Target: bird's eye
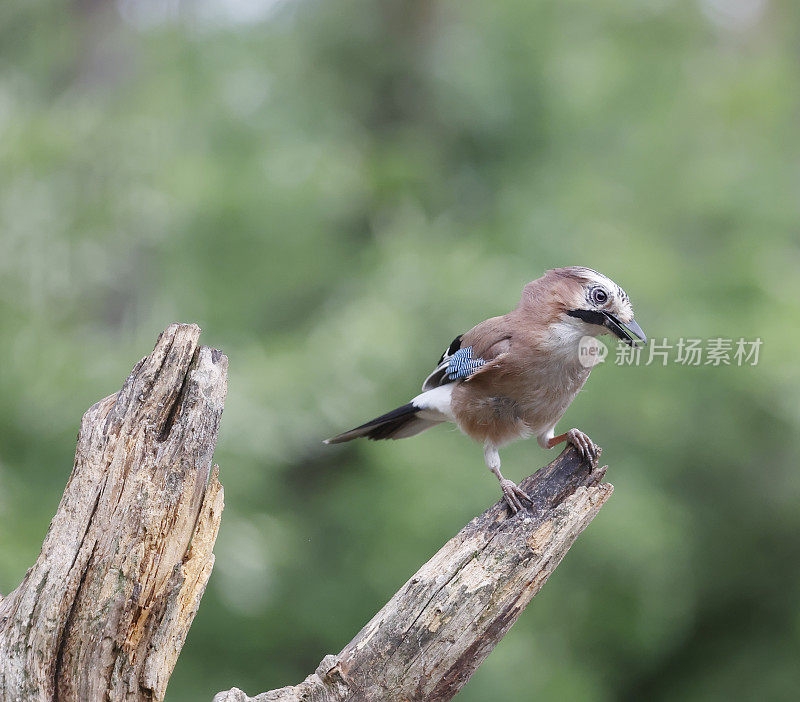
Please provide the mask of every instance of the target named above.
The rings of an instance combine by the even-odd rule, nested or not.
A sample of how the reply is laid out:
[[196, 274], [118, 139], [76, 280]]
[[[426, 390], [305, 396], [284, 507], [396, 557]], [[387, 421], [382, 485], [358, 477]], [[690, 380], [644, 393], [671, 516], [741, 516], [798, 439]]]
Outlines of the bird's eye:
[[608, 295], [604, 289], [598, 287], [594, 287], [590, 292], [590, 298], [592, 302], [596, 305], [602, 305], [606, 303], [608, 299]]

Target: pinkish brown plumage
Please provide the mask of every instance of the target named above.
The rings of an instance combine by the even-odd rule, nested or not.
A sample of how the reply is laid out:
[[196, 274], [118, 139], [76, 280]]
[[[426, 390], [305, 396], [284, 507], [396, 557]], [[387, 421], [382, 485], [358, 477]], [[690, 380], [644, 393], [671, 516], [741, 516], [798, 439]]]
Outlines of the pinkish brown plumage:
[[333, 444], [364, 436], [374, 440], [407, 438], [445, 421], [454, 422], [467, 435], [483, 444], [486, 465], [498, 477], [505, 498], [514, 513], [528, 497], [515, 484], [501, 475], [498, 449], [515, 440], [535, 436], [542, 447], [551, 448], [564, 440], [574, 444], [585, 458], [595, 460], [597, 448], [587, 435], [574, 428], [556, 438], [554, 428], [586, 381], [592, 366], [579, 356], [582, 340], [611, 332], [630, 345], [647, 340], [634, 318], [628, 295], [612, 281], [596, 271], [581, 266], [550, 270], [524, 287], [518, 306], [506, 315], [488, 319], [455, 339], [423, 384], [423, 392], [406, 405], [326, 441]]

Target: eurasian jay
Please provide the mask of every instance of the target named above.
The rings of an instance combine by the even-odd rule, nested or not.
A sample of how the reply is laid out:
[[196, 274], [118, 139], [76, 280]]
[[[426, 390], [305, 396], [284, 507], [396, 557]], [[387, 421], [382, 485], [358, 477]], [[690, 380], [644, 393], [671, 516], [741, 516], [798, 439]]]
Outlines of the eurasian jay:
[[422, 386], [423, 392], [406, 404], [325, 442], [339, 444], [362, 436], [372, 440], [409, 438], [443, 422], [453, 422], [467, 435], [483, 444], [486, 465], [499, 480], [503, 495], [513, 514], [521, 508], [521, 500], [532, 501], [514, 482], [502, 477], [498, 449], [516, 440], [535, 436], [542, 448], [551, 448], [565, 441], [573, 444], [585, 459], [595, 460], [599, 449], [584, 432], [574, 428], [555, 437], [554, 428], [588, 378], [592, 365], [579, 356], [587, 338], [611, 333], [631, 346], [648, 340], [635, 320], [628, 294], [608, 277], [586, 267], [567, 267], [547, 271], [544, 276], [525, 285], [518, 306], [506, 315], [490, 318], [454, 339]]

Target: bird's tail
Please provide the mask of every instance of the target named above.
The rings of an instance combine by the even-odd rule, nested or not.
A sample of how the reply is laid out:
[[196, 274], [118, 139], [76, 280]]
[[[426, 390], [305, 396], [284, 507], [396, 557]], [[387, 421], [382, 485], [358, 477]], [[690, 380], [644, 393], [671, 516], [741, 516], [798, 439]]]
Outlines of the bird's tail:
[[410, 437], [420, 433], [440, 423], [438, 420], [424, 418], [419, 416], [421, 408], [412, 403], [408, 403], [353, 429], [326, 440], [324, 443], [329, 444], [346, 442], [359, 437], [365, 437], [371, 440], [398, 439]]

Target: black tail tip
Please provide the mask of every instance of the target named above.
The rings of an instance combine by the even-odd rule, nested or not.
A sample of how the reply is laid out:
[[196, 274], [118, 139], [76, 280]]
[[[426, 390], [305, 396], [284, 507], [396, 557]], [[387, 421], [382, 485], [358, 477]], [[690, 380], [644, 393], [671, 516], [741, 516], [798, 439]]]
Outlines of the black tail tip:
[[322, 441], [326, 444], [335, 444], [349, 441], [362, 437], [372, 440], [378, 440], [392, 438], [392, 434], [414, 419], [419, 408], [411, 403], [407, 403], [360, 426]]

